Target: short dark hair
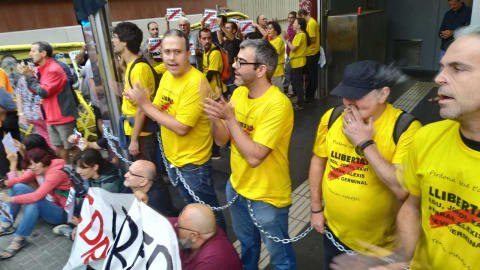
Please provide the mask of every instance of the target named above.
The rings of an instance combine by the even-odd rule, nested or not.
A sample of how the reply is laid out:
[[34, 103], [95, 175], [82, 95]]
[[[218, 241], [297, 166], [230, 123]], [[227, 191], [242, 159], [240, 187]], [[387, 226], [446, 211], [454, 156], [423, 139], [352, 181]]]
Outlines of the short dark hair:
[[297, 12], [296, 11], [293, 11], [289, 12], [289, 15], [295, 15], [293, 16], [297, 17]]
[[34, 43], [33, 42], [32, 46], [34, 45], [38, 45], [38, 49], [40, 53], [41, 52], [46, 51], [46, 53], [48, 57], [52, 57], [53, 55], [53, 49], [51, 45], [47, 42], [43, 41], [38, 41]]
[[113, 28], [113, 33], [118, 35], [119, 40], [122, 42], [126, 42], [128, 50], [133, 53], [137, 55], [140, 50], [140, 46], [142, 42], [143, 38], [143, 33], [141, 29], [135, 24], [130, 22], [122, 22]]
[[199, 30], [199, 35], [198, 35], [200, 39], [202, 33], [211, 33], [209, 34], [213, 35], [210, 29], [206, 28], [203, 28]]
[[268, 25], [272, 25], [272, 26], [277, 33], [277, 35], [280, 35], [282, 30], [281, 31], [281, 27], [277, 21], [271, 21], [267, 23], [267, 27]]
[[150, 25], [153, 24], [157, 24], [158, 27], [158, 24], [156, 22], [152, 21], [148, 23], [147, 26], [147, 30], [150, 30]]
[[224, 24], [228, 22], [228, 20], [226, 16], [224, 15], [220, 15], [216, 18], [220, 18], [222, 22], [223, 24], [224, 22]]
[[306, 10], [302, 8], [298, 10], [298, 15], [301, 16], [306, 16], [310, 13], [306, 11]]
[[257, 39], [262, 39], [263, 37], [263, 35], [261, 33], [257, 32], [251, 32], [245, 35], [245, 39], [250, 39], [248, 40]]
[[172, 29], [164, 33], [163, 38], [164, 39], [168, 37], [176, 37], [183, 38], [185, 41], [185, 47], [187, 51], [189, 50], [190, 46], [189, 38], [184, 32], [177, 29]]
[[101, 154], [98, 150], [94, 149], [87, 149], [83, 151], [82, 151], [76, 155], [74, 159], [74, 163], [76, 166], [81, 168], [92, 167], [95, 165], [99, 166], [97, 171], [99, 174], [103, 174], [113, 166], [113, 165], [103, 158]]
[[[267, 65], [267, 77], [270, 81], [274, 73], [278, 63], [278, 58], [276, 49], [272, 46], [270, 42], [260, 39], [251, 39], [243, 41], [240, 45], [240, 49], [251, 48], [255, 48], [255, 62], [261, 63]], [[259, 65], [254, 65], [256, 69]]]
[[38, 134], [29, 134], [24, 136], [22, 140], [22, 143], [25, 147], [26, 152], [35, 148], [39, 148], [42, 149], [47, 152], [51, 155], [56, 156], [54, 157], [59, 158], [56, 154], [54, 150], [50, 147], [44, 137]]
[[236, 23], [234, 22], [227, 22], [227, 24], [231, 24], [232, 31], [233, 30], [235, 30], [235, 33], [239, 32], [238, 31], [238, 27]]

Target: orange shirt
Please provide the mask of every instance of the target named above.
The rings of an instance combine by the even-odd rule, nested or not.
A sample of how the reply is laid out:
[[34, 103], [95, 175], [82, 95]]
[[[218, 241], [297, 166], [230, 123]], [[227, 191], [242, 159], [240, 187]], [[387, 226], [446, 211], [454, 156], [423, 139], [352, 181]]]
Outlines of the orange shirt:
[[5, 88], [6, 91], [11, 94], [12, 92], [13, 94], [13, 88], [6, 73], [3, 69], [0, 68], [0, 86], [4, 88]]

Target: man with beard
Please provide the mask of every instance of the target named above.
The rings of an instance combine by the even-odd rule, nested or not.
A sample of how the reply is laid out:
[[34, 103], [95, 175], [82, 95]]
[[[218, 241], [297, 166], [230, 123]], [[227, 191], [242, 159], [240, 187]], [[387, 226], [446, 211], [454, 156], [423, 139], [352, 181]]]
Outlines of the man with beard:
[[259, 230], [252, 220], [250, 214], [251, 210], [259, 225], [273, 237], [288, 239], [288, 212], [292, 202], [288, 152], [294, 121], [293, 109], [290, 101], [276, 86], [272, 85], [271, 80], [277, 66], [278, 59], [276, 50], [268, 41], [255, 39], [242, 42], [238, 56], [233, 66], [235, 70], [235, 84], [240, 86], [234, 91], [229, 104], [223, 99], [217, 103], [209, 98], [204, 106], [212, 121], [212, 132], [216, 143], [221, 146], [231, 140], [231, 161], [232, 173], [226, 188], [227, 198], [230, 202], [238, 193], [237, 198], [230, 208], [234, 232], [241, 243], [242, 263], [247, 270], [258, 268], [262, 239], [270, 255], [270, 263], [277, 269], [296, 269], [296, 260], [292, 245], [275, 242]]
[[187, 270], [238, 270], [242, 269], [240, 260], [234, 248], [221, 228], [215, 225], [215, 216], [212, 210], [207, 206], [203, 204], [188, 204], [180, 214], [178, 218], [170, 218], [168, 219], [176, 231], [177, 236], [180, 249], [180, 257], [182, 264], [182, 269]]
[[223, 69], [223, 65], [222, 56], [219, 48], [218, 48], [213, 44], [212, 39], [213, 38], [212, 33], [209, 29], [205, 28], [200, 30], [199, 35], [199, 41], [204, 49], [203, 60], [203, 72], [207, 78], [210, 84], [211, 89], [215, 91], [216, 94], [220, 95], [226, 92], [226, 88], [225, 84], [221, 81], [221, 74]]

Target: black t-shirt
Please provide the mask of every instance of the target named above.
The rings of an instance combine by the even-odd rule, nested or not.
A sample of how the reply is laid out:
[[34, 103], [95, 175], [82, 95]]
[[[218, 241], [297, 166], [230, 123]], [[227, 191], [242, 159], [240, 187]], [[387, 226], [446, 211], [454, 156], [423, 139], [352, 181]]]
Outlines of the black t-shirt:
[[480, 152], [480, 142], [472, 140], [471, 140], [467, 138], [460, 132], [461, 138], [465, 145], [473, 150], [478, 151]]
[[234, 60], [234, 57], [237, 57], [238, 54], [241, 41], [237, 38], [235, 38], [232, 41], [228, 40], [223, 44], [223, 46], [228, 53], [229, 59], [229, 64], [232, 65]]
[[[154, 185], [153, 184], [147, 193], [148, 199], [148, 203], [147, 205], [161, 214], [167, 217], [174, 217], [178, 216], [178, 211], [172, 204], [170, 196], [168, 190], [164, 191], [160, 188]], [[122, 191], [122, 193], [128, 193], [133, 194], [132, 188], [126, 187]]]

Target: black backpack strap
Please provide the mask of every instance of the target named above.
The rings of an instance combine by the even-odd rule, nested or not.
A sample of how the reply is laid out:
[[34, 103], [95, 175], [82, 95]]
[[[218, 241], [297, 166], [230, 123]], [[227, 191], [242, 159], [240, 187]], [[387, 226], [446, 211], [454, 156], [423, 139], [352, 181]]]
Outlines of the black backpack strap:
[[339, 105], [335, 107], [334, 108], [330, 117], [328, 124], [328, 129], [330, 129], [330, 128], [333, 124], [338, 118], [341, 115], [345, 108], [345, 105]]
[[419, 120], [416, 117], [404, 111], [403, 111], [396, 121], [393, 134], [394, 143], [397, 144], [401, 136], [409, 127], [415, 120]]
[[140, 57], [135, 60], [130, 67], [128, 77], [128, 81], [131, 88], [133, 88], [133, 85], [131, 81], [131, 72], [136, 64], [140, 62], [147, 64], [150, 68], [154, 77], [155, 81], [155, 90], [157, 90], [159, 86], [160, 79], [154, 68], [150, 65], [146, 59], [142, 57]]

